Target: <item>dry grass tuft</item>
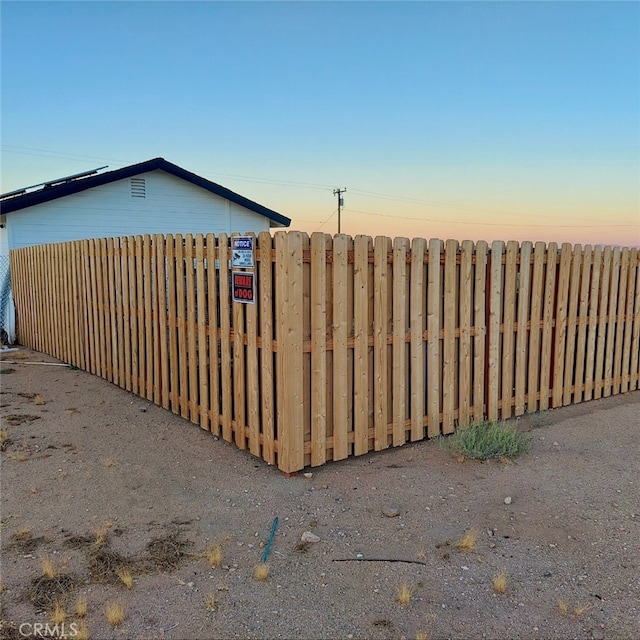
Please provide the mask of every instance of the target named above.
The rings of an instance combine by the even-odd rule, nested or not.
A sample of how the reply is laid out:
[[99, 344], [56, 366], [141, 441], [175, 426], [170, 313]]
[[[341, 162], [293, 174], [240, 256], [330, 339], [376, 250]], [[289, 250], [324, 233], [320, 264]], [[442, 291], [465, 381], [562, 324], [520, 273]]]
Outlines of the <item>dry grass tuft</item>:
[[46, 400], [39, 394], [37, 394], [33, 397], [33, 401], [35, 405], [42, 405], [46, 404]]
[[412, 591], [410, 587], [406, 584], [402, 584], [399, 588], [396, 596], [396, 600], [399, 604], [404, 606], [409, 604], [411, 600], [412, 596]]
[[107, 604], [105, 611], [106, 616], [107, 620], [112, 627], [115, 627], [119, 625], [124, 621], [125, 617], [125, 612], [124, 608], [120, 603], [116, 602], [112, 602]]
[[96, 530], [95, 535], [95, 539], [93, 543], [93, 547], [97, 549], [105, 545], [108, 540], [108, 535], [110, 530], [113, 526], [113, 521], [108, 521], [100, 525]]
[[103, 467], [104, 466], [108, 468], [112, 467], [117, 466], [117, 462], [115, 461], [111, 458], [106, 458], [102, 460]]
[[30, 526], [26, 525], [22, 527], [12, 535], [13, 540], [17, 542], [22, 542], [27, 541], [32, 539], [32, 531]]
[[209, 593], [206, 598], [206, 599], [205, 603], [207, 612], [212, 612], [216, 610], [218, 605], [216, 597], [214, 593]]
[[0, 451], [5, 451], [8, 446], [12, 441], [9, 435], [8, 429], [4, 428], [0, 430]]
[[207, 559], [212, 567], [216, 567], [220, 565], [222, 561], [223, 554], [222, 553], [222, 549], [220, 545], [215, 544], [209, 546], [202, 555]]
[[592, 603], [585, 605], [579, 605], [575, 607], [573, 611], [574, 615], [579, 617], [580, 616], [593, 607]]
[[417, 554], [417, 559], [418, 559], [423, 561], [427, 559], [427, 557], [426, 553], [424, 549], [421, 549]]
[[55, 600], [53, 611], [51, 615], [51, 622], [55, 625], [60, 625], [64, 623], [66, 619], [66, 613], [62, 604], [59, 600]]
[[430, 637], [428, 633], [423, 631], [419, 631], [416, 635], [416, 636], [415, 640], [430, 640]]
[[259, 581], [264, 581], [268, 578], [270, 570], [269, 569], [269, 565], [265, 563], [260, 563], [255, 566], [254, 571], [254, 578]]
[[507, 587], [507, 574], [503, 571], [501, 571], [493, 577], [492, 582], [495, 593], [500, 594], [505, 594]]
[[75, 613], [78, 618], [83, 618], [87, 615], [88, 611], [88, 605], [87, 600], [85, 596], [80, 596], [76, 601], [75, 609]]
[[42, 574], [45, 578], [49, 579], [53, 579], [57, 577], [58, 573], [48, 556], [41, 557], [41, 564]]
[[17, 462], [21, 462], [25, 461], [29, 459], [29, 455], [27, 453], [23, 452], [17, 452], [9, 454], [11, 455], [8, 456], [13, 460]]
[[127, 589], [131, 589], [133, 585], [133, 576], [131, 572], [128, 568], [124, 567], [118, 567], [116, 570], [116, 574], [120, 580], [124, 585]]
[[470, 530], [466, 532], [462, 539], [457, 542], [455, 546], [462, 551], [472, 551], [475, 547], [478, 536], [478, 531], [474, 529], [470, 529]]
[[561, 614], [566, 615], [572, 614], [577, 617], [580, 617], [594, 606], [591, 604], [583, 605], [579, 605], [571, 609], [570, 604], [562, 599], [558, 601], [558, 608]]
[[88, 627], [85, 621], [77, 622], [76, 632], [74, 636], [73, 635], [74, 640], [89, 640], [89, 634]]

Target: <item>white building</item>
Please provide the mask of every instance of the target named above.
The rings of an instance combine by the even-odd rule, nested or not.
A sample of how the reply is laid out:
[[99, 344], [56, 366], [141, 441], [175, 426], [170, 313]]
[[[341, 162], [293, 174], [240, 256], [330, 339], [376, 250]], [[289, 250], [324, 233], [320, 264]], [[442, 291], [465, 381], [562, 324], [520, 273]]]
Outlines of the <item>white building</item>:
[[11, 341], [14, 336], [14, 316], [10, 290], [8, 254], [11, 249], [34, 245], [83, 239], [147, 234], [226, 233], [258, 233], [274, 227], [289, 227], [290, 219], [278, 213], [161, 158], [151, 160], [108, 172], [92, 171], [27, 187], [0, 196], [0, 324], [8, 331]]

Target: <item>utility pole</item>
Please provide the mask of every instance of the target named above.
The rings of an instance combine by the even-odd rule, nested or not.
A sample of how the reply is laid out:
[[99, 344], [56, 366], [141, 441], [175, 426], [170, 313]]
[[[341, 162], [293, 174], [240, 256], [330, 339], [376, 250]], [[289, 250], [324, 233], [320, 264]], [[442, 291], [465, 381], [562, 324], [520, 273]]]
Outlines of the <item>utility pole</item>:
[[341, 232], [341, 209], [344, 204], [343, 198], [341, 196], [342, 193], [346, 192], [346, 188], [342, 189], [338, 188], [333, 190], [333, 195], [338, 195], [338, 234], [342, 233]]

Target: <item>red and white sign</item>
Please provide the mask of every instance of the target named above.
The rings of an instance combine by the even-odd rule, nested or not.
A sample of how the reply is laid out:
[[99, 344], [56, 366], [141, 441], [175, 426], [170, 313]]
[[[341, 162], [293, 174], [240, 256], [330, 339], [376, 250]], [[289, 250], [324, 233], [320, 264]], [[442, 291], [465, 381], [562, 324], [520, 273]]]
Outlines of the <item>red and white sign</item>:
[[232, 271], [232, 298], [234, 302], [247, 303], [254, 303], [255, 299], [254, 272], [242, 272]]

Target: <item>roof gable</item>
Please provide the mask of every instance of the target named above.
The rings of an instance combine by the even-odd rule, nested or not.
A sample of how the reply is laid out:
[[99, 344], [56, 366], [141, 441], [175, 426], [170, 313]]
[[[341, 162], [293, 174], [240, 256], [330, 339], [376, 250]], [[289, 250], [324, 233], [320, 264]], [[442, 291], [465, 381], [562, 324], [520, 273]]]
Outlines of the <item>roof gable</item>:
[[280, 226], [289, 227], [291, 220], [280, 214], [215, 183], [182, 168], [162, 158], [157, 158], [133, 165], [116, 170], [50, 186], [36, 191], [14, 196], [0, 202], [0, 210], [2, 214], [10, 213], [120, 180], [129, 178], [155, 170], [160, 170], [186, 181], [213, 194], [224, 198], [255, 213], [262, 215], [272, 221], [272, 226]]

